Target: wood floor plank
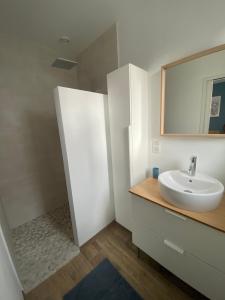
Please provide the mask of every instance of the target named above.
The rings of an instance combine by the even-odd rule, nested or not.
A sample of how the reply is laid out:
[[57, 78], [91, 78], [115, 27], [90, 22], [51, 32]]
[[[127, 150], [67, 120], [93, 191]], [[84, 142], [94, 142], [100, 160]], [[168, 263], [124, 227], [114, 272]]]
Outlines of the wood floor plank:
[[[173, 293], [176, 288], [168, 279], [159, 272], [160, 268], [159, 267], [155, 270], [154, 266], [149, 265], [141, 261], [137, 256], [135, 251], [127, 247], [128, 246], [117, 238], [119, 237], [111, 235], [109, 241], [107, 237], [105, 237], [104, 240], [108, 240], [111, 250], [113, 247], [121, 251], [115, 255], [118, 257], [124, 257], [124, 260], [127, 261], [127, 266], [124, 267], [129, 269], [133, 272], [132, 276], [135, 278], [143, 276], [145, 278], [142, 280], [143, 284], [146, 283], [152, 284], [152, 289], [154, 285], [154, 287], [165, 295], [169, 292]], [[185, 295], [182, 291], [179, 295], [180, 297], [177, 296], [178, 299], [185, 299]], [[118, 266], [123, 265], [119, 261]], [[160, 299], [164, 299], [162, 295]], [[137, 270], [139, 272], [137, 275]], [[176, 292], [180, 292], [179, 290]]]
[[[124, 277], [139, 293], [143, 295], [145, 299], [163, 299], [163, 291], [159, 288], [157, 288], [157, 282], [153, 282], [155, 281], [153, 276], [148, 276], [148, 273], [144, 272], [140, 266], [134, 263], [134, 260], [133, 260], [119, 249], [115, 247], [110, 241], [105, 239], [101, 240], [99, 238], [98, 242], [104, 250], [107, 257]], [[152, 296], [151, 290], [155, 290]]]
[[25, 296], [25, 300], [62, 300], [64, 295], [101, 262], [104, 258], [108, 258], [121, 274], [140, 294], [145, 300], [176, 300], [207, 299], [184, 283], [142, 252], [140, 258], [137, 257], [137, 247], [132, 244], [132, 237], [130, 232], [115, 222], [114, 222], [81, 247], [79, 255], [73, 259], [66, 265], [40, 285]]

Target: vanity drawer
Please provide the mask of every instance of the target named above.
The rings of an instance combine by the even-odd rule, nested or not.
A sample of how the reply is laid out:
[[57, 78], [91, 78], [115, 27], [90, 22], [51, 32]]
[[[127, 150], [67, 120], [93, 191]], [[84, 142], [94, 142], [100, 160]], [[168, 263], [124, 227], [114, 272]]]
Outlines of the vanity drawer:
[[135, 245], [136, 245], [146, 253], [170, 271], [187, 283], [211, 299], [220, 300], [224, 300], [225, 290], [225, 274], [221, 272], [197, 258], [184, 249], [170, 241], [169, 239], [164, 239], [156, 235], [150, 230], [143, 229], [141, 230], [134, 230], [133, 235], [133, 241]]
[[160, 236], [164, 239], [168, 239], [198, 258], [210, 265], [225, 273], [225, 233], [219, 231], [179, 214], [164, 208], [149, 201], [147, 201], [139, 197], [132, 195], [132, 205], [134, 220], [133, 228], [140, 228], [154, 232], [158, 236]]

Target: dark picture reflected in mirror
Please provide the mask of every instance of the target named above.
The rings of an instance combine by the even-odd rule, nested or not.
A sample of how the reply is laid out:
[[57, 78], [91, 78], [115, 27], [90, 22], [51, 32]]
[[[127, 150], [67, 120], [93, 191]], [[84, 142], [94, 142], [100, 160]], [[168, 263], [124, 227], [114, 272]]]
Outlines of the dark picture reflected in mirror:
[[211, 101], [211, 110], [209, 128], [209, 133], [214, 134], [224, 134], [225, 132], [225, 82], [225, 78], [221, 78], [219, 79], [213, 80], [213, 87]]

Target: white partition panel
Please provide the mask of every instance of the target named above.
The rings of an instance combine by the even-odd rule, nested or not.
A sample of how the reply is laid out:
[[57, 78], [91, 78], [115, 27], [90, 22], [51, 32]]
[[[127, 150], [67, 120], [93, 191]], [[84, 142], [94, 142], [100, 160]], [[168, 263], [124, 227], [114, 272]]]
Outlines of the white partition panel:
[[0, 227], [0, 299], [3, 300], [23, 300], [22, 287], [17, 276], [11, 257], [2, 229], [1, 224]]
[[108, 224], [114, 219], [114, 205], [110, 195], [107, 153], [106, 133], [104, 107], [104, 103], [107, 99], [105, 95], [79, 90], [57, 87], [55, 91], [55, 100], [63, 157], [70, 207], [75, 239], [79, 246], [83, 244]]

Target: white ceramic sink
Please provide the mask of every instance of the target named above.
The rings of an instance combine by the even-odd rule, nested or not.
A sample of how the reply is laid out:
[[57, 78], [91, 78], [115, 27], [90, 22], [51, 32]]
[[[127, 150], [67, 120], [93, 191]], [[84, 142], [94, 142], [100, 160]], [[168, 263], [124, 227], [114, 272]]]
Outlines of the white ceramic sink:
[[189, 176], [187, 172], [183, 171], [175, 170], [170, 170], [172, 171], [167, 171], [160, 174], [158, 179], [160, 184], [160, 193], [163, 198], [168, 202], [174, 205], [174, 206], [188, 210], [199, 212], [204, 212], [212, 210], [216, 208], [219, 204], [223, 196], [224, 188], [223, 184], [218, 181], [218, 180], [208, 176], [198, 173], [194, 176]]

